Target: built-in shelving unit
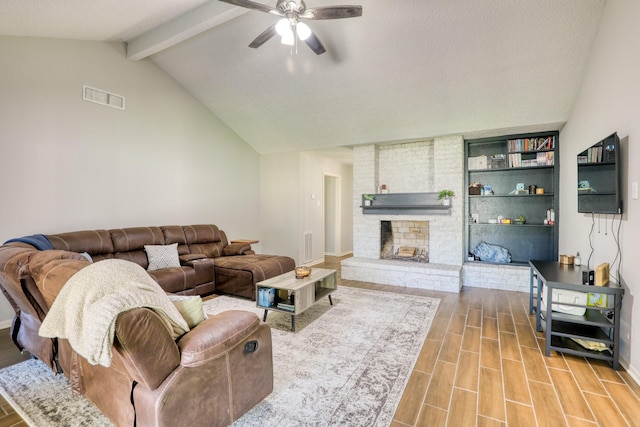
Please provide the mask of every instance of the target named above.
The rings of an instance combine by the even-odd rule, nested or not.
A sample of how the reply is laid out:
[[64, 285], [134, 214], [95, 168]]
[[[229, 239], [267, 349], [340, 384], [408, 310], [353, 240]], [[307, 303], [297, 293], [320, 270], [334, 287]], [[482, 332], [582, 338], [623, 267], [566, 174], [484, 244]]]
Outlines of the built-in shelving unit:
[[[558, 132], [553, 131], [541, 133], [513, 135], [472, 140], [467, 140], [465, 146], [465, 178], [467, 187], [476, 182], [481, 187], [474, 187], [466, 196], [467, 219], [466, 224], [466, 249], [469, 254], [482, 242], [503, 247], [509, 251], [513, 264], [526, 265], [530, 259], [547, 260], [557, 260], [558, 252], [559, 165], [558, 150]], [[549, 209], [554, 211], [554, 223], [545, 224]], [[535, 190], [529, 191], [530, 185], [542, 190], [543, 194], [536, 194]], [[524, 224], [517, 224], [513, 221], [521, 216], [525, 218]], [[511, 219], [511, 224], [500, 223], [499, 218]], [[518, 183], [523, 185], [518, 190]]]
[[[420, 215], [427, 214], [446, 214], [450, 213], [450, 206], [444, 206], [438, 199], [438, 193], [431, 192], [425, 193], [383, 193], [362, 195], [362, 204], [363, 214], [375, 214], [379, 215], [398, 214]], [[368, 197], [374, 199], [369, 201]]]

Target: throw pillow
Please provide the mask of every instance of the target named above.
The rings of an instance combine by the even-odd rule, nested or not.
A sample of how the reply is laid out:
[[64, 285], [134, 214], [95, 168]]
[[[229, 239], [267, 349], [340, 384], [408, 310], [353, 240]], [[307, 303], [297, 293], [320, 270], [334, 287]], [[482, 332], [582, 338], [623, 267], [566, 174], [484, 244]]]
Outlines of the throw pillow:
[[205, 319], [203, 309], [202, 300], [200, 296], [169, 295], [169, 298], [178, 310], [187, 323], [189, 328], [193, 328]]
[[148, 262], [148, 266], [147, 270], [151, 271], [165, 268], [180, 267], [179, 258], [177, 248], [177, 243], [169, 245], [145, 245], [144, 247], [147, 254]]

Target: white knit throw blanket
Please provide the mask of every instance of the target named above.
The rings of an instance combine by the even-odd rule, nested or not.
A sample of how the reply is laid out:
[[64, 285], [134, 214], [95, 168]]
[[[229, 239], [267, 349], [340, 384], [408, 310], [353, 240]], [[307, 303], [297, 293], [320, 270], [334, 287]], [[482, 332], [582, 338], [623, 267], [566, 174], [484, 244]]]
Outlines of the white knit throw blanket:
[[134, 308], [147, 307], [155, 310], [166, 323], [174, 338], [189, 331], [188, 325], [163, 290], [147, 273], [142, 267], [132, 262], [118, 259], [110, 259], [94, 263], [80, 270], [70, 278], [55, 299], [39, 330], [39, 336], [66, 338], [74, 350], [94, 365], [111, 366], [112, 348], [115, 332], [115, 323], [119, 314]]

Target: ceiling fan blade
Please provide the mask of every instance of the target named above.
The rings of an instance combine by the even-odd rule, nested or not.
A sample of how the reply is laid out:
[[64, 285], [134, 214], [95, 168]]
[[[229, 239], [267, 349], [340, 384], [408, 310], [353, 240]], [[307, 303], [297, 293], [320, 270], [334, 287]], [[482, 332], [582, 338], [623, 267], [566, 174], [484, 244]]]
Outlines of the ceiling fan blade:
[[326, 51], [325, 47], [315, 34], [312, 31], [310, 35], [306, 40], [305, 38], [304, 42], [318, 55], [320, 55]]
[[268, 28], [251, 42], [249, 46], [249, 47], [253, 48], [257, 48], [259, 47], [271, 38], [276, 34], [276, 23]]
[[279, 16], [283, 16], [280, 11], [272, 7], [259, 3], [249, 0], [219, 0], [227, 3], [234, 5], [247, 8], [249, 9], [261, 11], [266, 13], [270, 13]]
[[345, 5], [343, 6], [339, 6], [321, 7], [308, 9], [299, 17], [313, 20], [332, 19], [349, 18], [362, 16], [362, 6]]

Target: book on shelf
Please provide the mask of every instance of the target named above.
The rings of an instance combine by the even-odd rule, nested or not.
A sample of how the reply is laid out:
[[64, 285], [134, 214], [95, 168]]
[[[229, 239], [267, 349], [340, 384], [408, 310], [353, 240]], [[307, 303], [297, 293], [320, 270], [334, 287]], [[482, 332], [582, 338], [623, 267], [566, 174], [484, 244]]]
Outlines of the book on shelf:
[[274, 288], [258, 288], [258, 305], [264, 307], [273, 307], [275, 304], [275, 293], [276, 293]]
[[278, 303], [276, 307], [279, 309], [280, 309], [293, 312], [295, 311], [295, 306], [291, 304], [288, 304], [280, 302], [281, 303]]
[[534, 158], [523, 158], [522, 153], [510, 153], [508, 157], [509, 165], [510, 168], [525, 167], [554, 166], [554, 151], [546, 151], [544, 152], [536, 152]]
[[529, 138], [524, 138], [508, 140], [507, 143], [509, 152], [523, 152], [534, 151], [555, 150], [555, 136], [547, 136], [549, 137]]
[[554, 165], [554, 152], [550, 151], [546, 152], [538, 152], [536, 156], [537, 167], [538, 166], [550, 166]]
[[590, 163], [598, 163], [602, 162], [602, 149], [601, 145], [596, 147], [592, 147], [587, 150], [587, 162]]
[[487, 169], [488, 167], [488, 156], [484, 155], [480, 155], [482, 156], [468, 157], [468, 169], [471, 170]]

